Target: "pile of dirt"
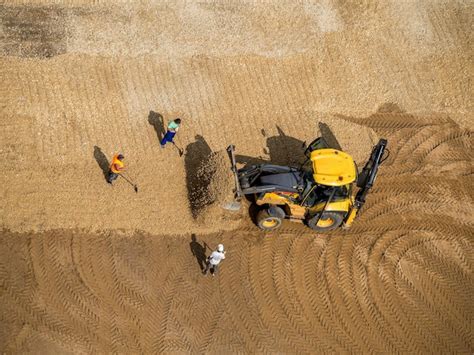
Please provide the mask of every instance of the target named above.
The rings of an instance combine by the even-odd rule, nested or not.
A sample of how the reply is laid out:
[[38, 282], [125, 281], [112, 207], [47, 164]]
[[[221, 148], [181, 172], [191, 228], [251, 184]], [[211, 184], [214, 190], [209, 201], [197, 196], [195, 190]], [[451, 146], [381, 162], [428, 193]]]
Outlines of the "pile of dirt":
[[231, 168], [229, 157], [226, 151], [212, 152], [206, 160], [202, 162], [197, 171], [197, 178], [205, 183], [201, 184], [201, 190], [199, 194], [200, 200], [196, 203], [203, 207], [199, 211], [196, 217], [197, 221], [208, 226], [222, 226], [224, 222], [238, 221], [240, 213], [231, 212], [225, 208], [228, 204], [234, 201], [235, 183], [234, 177]]
[[224, 151], [217, 152], [213, 152], [209, 158], [206, 165], [201, 168], [198, 172], [198, 175], [204, 178], [209, 177], [208, 194], [208, 201], [211, 203], [221, 205], [224, 203], [233, 199], [235, 188], [234, 177], [231, 169], [228, 154]]

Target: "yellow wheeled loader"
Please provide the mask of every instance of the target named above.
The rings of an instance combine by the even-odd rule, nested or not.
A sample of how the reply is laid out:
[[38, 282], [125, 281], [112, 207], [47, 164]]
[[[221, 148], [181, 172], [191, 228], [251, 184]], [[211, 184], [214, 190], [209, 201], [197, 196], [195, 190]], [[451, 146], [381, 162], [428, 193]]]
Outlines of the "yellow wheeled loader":
[[[352, 157], [346, 153], [336, 149], [330, 148], [322, 136], [309, 144], [305, 151], [306, 161], [299, 167], [282, 166], [269, 164], [249, 165], [237, 170], [233, 144], [227, 148], [230, 157], [236, 185], [235, 194], [236, 200], [240, 201], [244, 196], [257, 206], [255, 221], [259, 228], [266, 231], [274, 230], [281, 226], [283, 219], [305, 223], [310, 228], [319, 232], [330, 231], [340, 227], [350, 227], [359, 211], [365, 202], [366, 195], [375, 182], [380, 164], [385, 160], [384, 153], [388, 152], [386, 139], [382, 139], [374, 146], [371, 154], [360, 174]], [[358, 188], [357, 193], [353, 192], [355, 184]]]

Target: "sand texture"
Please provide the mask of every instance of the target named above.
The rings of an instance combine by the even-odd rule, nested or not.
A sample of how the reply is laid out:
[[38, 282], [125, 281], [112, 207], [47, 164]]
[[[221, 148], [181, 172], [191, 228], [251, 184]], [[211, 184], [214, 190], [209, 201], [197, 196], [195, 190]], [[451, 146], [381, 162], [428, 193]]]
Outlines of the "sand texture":
[[[0, 6], [0, 342], [1, 352], [80, 353], [348, 353], [474, 353], [472, 332], [474, 279], [473, 128], [473, 1], [465, 1], [205, 1], [135, 2], [100, 0], [4, 0]], [[264, 234], [252, 223], [246, 203], [238, 213], [220, 208], [232, 197], [234, 182], [225, 147], [235, 144], [237, 164], [264, 162], [296, 166], [304, 161], [304, 144], [319, 136], [353, 156], [361, 168], [379, 138], [388, 138], [390, 155], [383, 164], [374, 187], [352, 228], [319, 235], [299, 224], [285, 221], [279, 231]], [[205, 258], [221, 242], [228, 251], [216, 278], [200, 274]], [[127, 179], [119, 177], [112, 186], [104, 181], [112, 155], [124, 153]], [[184, 120], [174, 142], [161, 149], [159, 142], [169, 121], [177, 117]]]

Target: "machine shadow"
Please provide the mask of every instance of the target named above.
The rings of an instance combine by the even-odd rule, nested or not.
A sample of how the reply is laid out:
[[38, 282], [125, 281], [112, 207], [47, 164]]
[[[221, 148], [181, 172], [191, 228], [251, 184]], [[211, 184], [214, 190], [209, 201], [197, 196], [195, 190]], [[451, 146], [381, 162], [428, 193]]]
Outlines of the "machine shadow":
[[203, 242], [202, 246], [197, 240], [195, 234], [192, 234], [191, 239], [192, 239], [190, 243], [189, 242], [190, 248], [190, 249], [194, 257], [195, 257], [201, 271], [203, 271], [205, 267], [206, 261], [206, 253], [205, 255], [207, 243]]
[[[304, 152], [308, 143], [292, 137], [285, 134], [283, 130], [278, 125], [277, 127], [278, 135], [267, 138], [267, 146], [263, 149], [263, 153], [267, 155], [268, 159], [261, 157], [253, 157], [242, 155], [236, 155], [236, 162], [240, 164], [245, 164], [254, 165], [268, 163], [277, 165], [292, 166], [300, 166], [306, 159]], [[320, 134], [331, 148], [342, 150], [342, 149], [337, 139], [328, 125], [323, 122], [319, 123]], [[266, 136], [266, 132], [263, 128], [261, 131], [262, 135]], [[316, 135], [313, 139], [317, 139]]]
[[258, 226], [257, 215], [260, 209], [261, 209], [260, 206], [256, 205], [255, 202], [255, 197], [248, 197], [246, 196], [247, 201], [249, 202], [248, 207], [248, 214], [250, 218], [250, 219], [255, 226]]
[[100, 147], [96, 146], [94, 146], [94, 152], [93, 154], [96, 161], [103, 173], [105, 181], [106, 180], [107, 181], [109, 166], [110, 165], [108, 160], [104, 153], [102, 151]]
[[149, 124], [153, 127], [156, 133], [159, 142], [160, 141], [161, 141], [165, 133], [165, 129], [163, 116], [159, 113], [152, 111], [150, 111], [148, 116], [148, 120]]
[[319, 127], [321, 135], [321, 136], [326, 142], [329, 146], [331, 148], [333, 148], [342, 151], [342, 149], [337, 139], [327, 124], [323, 122], [319, 122]]
[[205, 139], [200, 135], [195, 135], [195, 142], [191, 143], [186, 146], [184, 159], [186, 175], [186, 182], [189, 204], [193, 218], [196, 218], [201, 210], [212, 202], [209, 200], [208, 191], [209, 184], [210, 184], [213, 172], [206, 171], [205, 168], [213, 153]]
[[[278, 135], [267, 138], [267, 147], [263, 149], [264, 154], [268, 155], [268, 159], [245, 156], [246, 155], [236, 155], [236, 162], [240, 164], [258, 164], [269, 163], [278, 165], [298, 166], [305, 161], [304, 152], [304, 142], [300, 140], [287, 135], [283, 131], [278, 125], [277, 127]], [[266, 137], [266, 132], [262, 128], [262, 134]]]

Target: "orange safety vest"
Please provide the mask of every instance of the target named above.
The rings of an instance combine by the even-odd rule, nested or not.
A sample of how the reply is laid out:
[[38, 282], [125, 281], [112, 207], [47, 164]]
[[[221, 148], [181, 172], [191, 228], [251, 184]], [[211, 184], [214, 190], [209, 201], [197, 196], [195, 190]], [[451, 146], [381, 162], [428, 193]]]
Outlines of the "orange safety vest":
[[112, 172], [117, 174], [123, 171], [124, 169], [124, 163], [120, 160], [118, 158], [118, 154], [117, 154], [115, 155], [114, 155], [110, 169]]

